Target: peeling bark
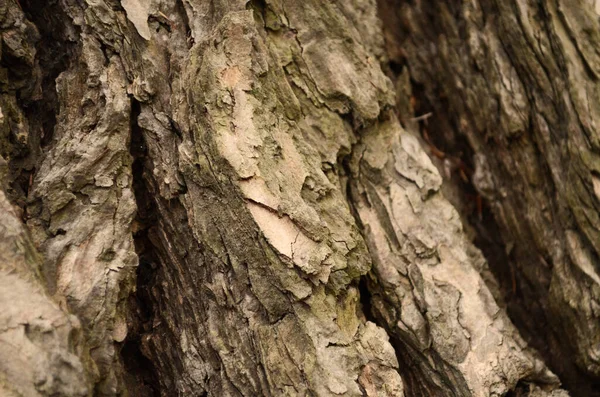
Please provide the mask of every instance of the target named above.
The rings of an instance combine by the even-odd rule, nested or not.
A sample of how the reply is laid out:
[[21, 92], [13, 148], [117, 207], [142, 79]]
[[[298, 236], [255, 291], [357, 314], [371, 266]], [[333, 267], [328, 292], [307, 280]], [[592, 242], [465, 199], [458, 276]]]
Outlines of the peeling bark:
[[[497, 226], [507, 258], [492, 267], [504, 287], [509, 313], [519, 327], [576, 395], [596, 395], [598, 383], [599, 312], [598, 237], [597, 129], [594, 122], [597, 112], [597, 37], [600, 26], [593, 2], [579, 1], [478, 1], [461, 4], [431, 4], [382, 0], [380, 4], [387, 31], [389, 57], [397, 64], [406, 65], [417, 88], [418, 106], [434, 113], [424, 126], [440, 147], [452, 154], [462, 151], [473, 170], [471, 180], [493, 214], [493, 223], [474, 222], [483, 234], [492, 235]], [[461, 140], [466, 140], [468, 152], [461, 148]]]
[[[564, 396], [559, 379], [521, 336], [505, 312], [484, 256], [468, 239], [458, 213], [441, 192], [442, 178], [399, 112], [404, 129], [393, 111], [404, 103], [411, 114], [410, 95], [397, 90], [384, 71], [395, 57], [389, 36], [387, 48], [375, 0], [315, 1], [84, 0], [51, 1], [46, 8], [35, 0], [0, 0], [3, 68], [0, 130], [3, 188], [15, 207], [0, 199], [10, 226], [6, 245], [0, 245], [0, 259], [10, 265], [0, 275], [0, 306], [11, 308], [0, 316], [7, 325], [0, 335], [19, 348], [19, 363], [0, 367], [0, 388], [25, 395], [358, 396], [501, 396], [511, 392], [535, 396]], [[564, 232], [573, 255], [585, 251], [593, 230]], [[586, 337], [594, 326], [579, 315], [575, 328]], [[52, 324], [23, 338], [38, 316]], [[19, 315], [4, 296], [16, 296], [25, 309]], [[400, 32], [395, 39], [417, 40], [411, 48], [418, 52], [419, 37]], [[21, 376], [14, 372], [28, 363], [36, 364]], [[584, 270], [593, 270], [593, 262], [579, 262]], [[570, 311], [555, 308], [568, 318]]]

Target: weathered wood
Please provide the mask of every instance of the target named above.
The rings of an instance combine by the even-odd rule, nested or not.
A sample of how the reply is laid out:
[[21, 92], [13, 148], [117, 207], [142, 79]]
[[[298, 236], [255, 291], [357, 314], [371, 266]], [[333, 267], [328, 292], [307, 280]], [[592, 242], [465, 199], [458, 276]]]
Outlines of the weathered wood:
[[[470, 158], [464, 159], [474, 167], [473, 183], [492, 211], [507, 254], [493, 268], [507, 291], [508, 307], [512, 317], [567, 384], [582, 395], [596, 394], [599, 377], [600, 316], [599, 235], [598, 131], [595, 121], [598, 117], [598, 37], [600, 26], [594, 1], [480, 1], [457, 3], [402, 2], [382, 0], [380, 4], [386, 27], [390, 57], [398, 65], [406, 65], [417, 88], [421, 109], [434, 112], [425, 128], [449, 153], [461, 151]], [[493, 233], [493, 226], [482, 224], [483, 233]], [[469, 151], [460, 147], [465, 137]]]
[[[3, 81], [0, 153], [7, 161], [4, 190], [18, 208], [40, 253], [40, 279], [31, 284], [49, 317], [73, 319], [54, 339], [40, 342], [38, 356], [57, 348], [74, 363], [68, 373], [52, 363], [40, 370], [49, 379], [59, 375], [61, 389], [45, 389], [28, 378], [0, 377], [0, 385], [32, 391], [28, 395], [297, 396], [397, 396], [438, 395], [491, 396], [527, 390], [530, 396], [563, 396], [559, 380], [523, 340], [498, 302], [484, 256], [468, 241], [457, 212], [439, 190], [443, 180], [414, 135], [402, 128], [392, 109], [411, 100], [383, 72], [389, 62], [375, 0], [319, 1], [84, 0], [65, 0], [48, 2], [1, 0]], [[68, 339], [76, 317], [81, 323], [81, 338]], [[0, 294], [17, 293], [7, 283], [1, 276]], [[14, 215], [10, 220], [25, 231]]]

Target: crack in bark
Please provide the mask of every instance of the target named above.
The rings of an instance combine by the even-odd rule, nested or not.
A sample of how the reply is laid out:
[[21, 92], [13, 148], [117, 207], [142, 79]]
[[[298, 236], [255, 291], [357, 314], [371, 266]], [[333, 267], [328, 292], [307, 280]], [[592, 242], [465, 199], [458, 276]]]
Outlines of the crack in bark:
[[155, 226], [157, 219], [156, 210], [144, 181], [144, 175], [147, 158], [147, 149], [142, 132], [136, 121], [140, 113], [140, 103], [132, 98], [130, 152], [134, 159], [132, 167], [133, 189], [138, 210], [134, 223], [138, 230], [134, 230], [133, 234], [136, 253], [139, 259], [135, 291], [128, 299], [128, 314], [127, 318], [128, 334], [121, 351], [121, 356], [125, 366], [127, 388], [132, 396], [160, 396], [157, 368], [146, 354], [143, 340], [147, 332], [151, 331], [155, 308], [149, 292], [153, 285], [156, 268], [160, 263], [148, 234], [150, 228]]

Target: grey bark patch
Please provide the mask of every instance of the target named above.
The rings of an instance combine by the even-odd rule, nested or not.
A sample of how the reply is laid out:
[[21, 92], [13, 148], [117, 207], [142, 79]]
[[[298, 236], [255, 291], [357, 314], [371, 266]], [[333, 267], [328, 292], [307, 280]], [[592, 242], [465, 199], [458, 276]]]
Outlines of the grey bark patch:
[[151, 34], [148, 22], [149, 12], [151, 4], [151, 0], [122, 0], [121, 3], [126, 12], [128, 19], [132, 22], [140, 36], [147, 40], [151, 40]]

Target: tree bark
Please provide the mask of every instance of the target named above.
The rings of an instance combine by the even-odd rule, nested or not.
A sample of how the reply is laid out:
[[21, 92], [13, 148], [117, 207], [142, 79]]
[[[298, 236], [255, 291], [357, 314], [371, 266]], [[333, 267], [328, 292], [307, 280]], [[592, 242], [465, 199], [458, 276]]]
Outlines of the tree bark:
[[600, 31], [598, 8], [595, 1], [478, 1], [460, 4], [382, 1], [380, 5], [387, 30], [387, 49], [398, 71], [403, 64], [413, 83], [418, 112], [432, 112], [432, 117], [422, 127], [448, 155], [445, 162], [460, 156], [472, 171], [471, 182], [485, 202], [487, 216], [471, 217], [479, 231], [481, 245], [493, 252], [492, 269], [504, 287], [509, 313], [530, 344], [539, 350], [564, 383], [577, 395], [598, 395], [600, 332], [599, 220], [600, 186], [598, 175], [598, 131], [595, 121], [598, 115], [598, 35]]
[[[81, 0], [0, 0], [1, 57], [0, 192], [0, 392], [19, 396], [151, 396], [499, 396], [503, 395], [566, 396], [561, 380], [575, 393], [592, 392], [597, 378], [598, 320], [597, 209], [593, 119], [597, 20], [588, 4], [543, 4], [530, 23], [510, 24], [535, 6], [468, 3], [451, 6], [381, 0], [321, 1]], [[422, 146], [420, 132], [454, 151], [462, 135], [475, 161], [472, 181], [489, 206], [495, 219], [472, 223], [460, 200], [458, 212], [445, 196], [465, 188], [444, 179]], [[471, 230], [476, 230], [475, 242], [492, 235], [482, 247], [490, 262], [472, 242]], [[508, 268], [517, 288], [512, 298], [506, 285]], [[426, 107], [434, 111], [430, 120], [413, 118]], [[494, 248], [508, 248], [506, 257], [490, 254]], [[493, 130], [501, 146], [485, 141]], [[589, 25], [575, 27], [576, 16]]]

